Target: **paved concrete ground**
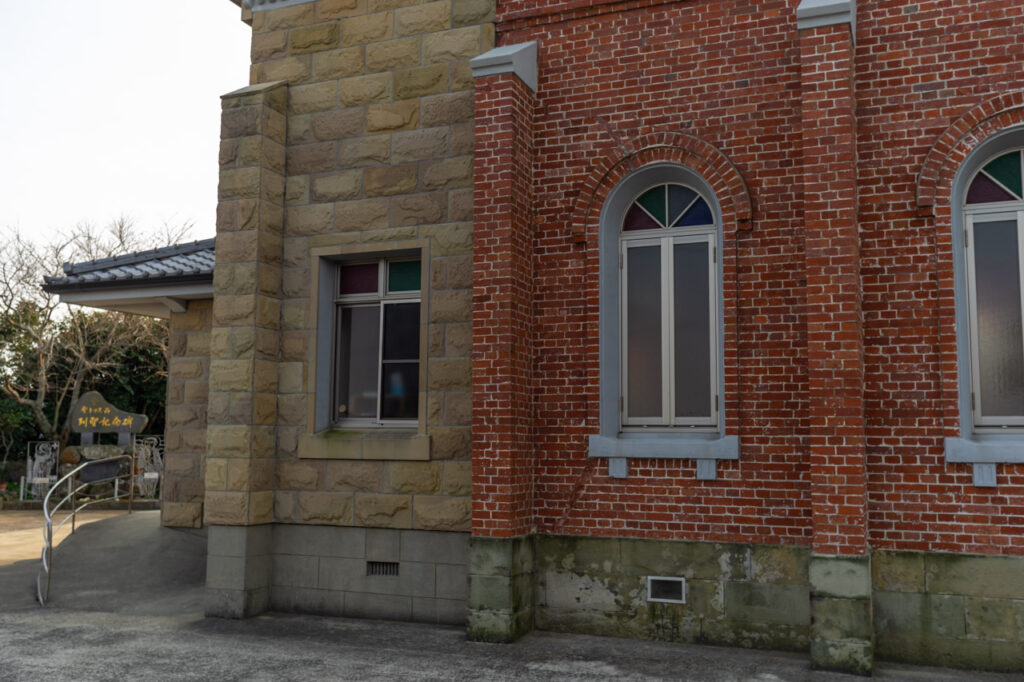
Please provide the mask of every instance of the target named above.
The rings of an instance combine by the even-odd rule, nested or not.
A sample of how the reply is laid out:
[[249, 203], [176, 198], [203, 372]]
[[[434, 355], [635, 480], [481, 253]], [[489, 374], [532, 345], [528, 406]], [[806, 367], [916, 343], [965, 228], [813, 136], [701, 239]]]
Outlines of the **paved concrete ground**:
[[[781, 681], [850, 682], [858, 678], [811, 670], [804, 655], [535, 632], [511, 646], [466, 642], [462, 628], [274, 614], [243, 621], [204, 619], [201, 608], [205, 539], [201, 532], [159, 529], [157, 511], [110, 518], [82, 527], [57, 550], [50, 607], [38, 607], [30, 594], [38, 562], [28, 560], [0, 567], [0, 679], [5, 680], [230, 680], [507, 680], [688, 680], [718, 682], [777, 682]], [[1007, 681], [1021, 677], [881, 664], [875, 678], [902, 682]]]
[[[27, 559], [38, 559], [41, 554], [43, 531], [45, 520], [42, 511], [0, 511], [0, 567]], [[123, 514], [125, 512], [111, 511], [86, 511], [79, 514], [74, 524], [78, 526]], [[54, 544], [60, 544], [71, 532], [71, 524], [69, 520], [54, 536]], [[61, 516], [53, 520], [55, 526], [65, 518]]]

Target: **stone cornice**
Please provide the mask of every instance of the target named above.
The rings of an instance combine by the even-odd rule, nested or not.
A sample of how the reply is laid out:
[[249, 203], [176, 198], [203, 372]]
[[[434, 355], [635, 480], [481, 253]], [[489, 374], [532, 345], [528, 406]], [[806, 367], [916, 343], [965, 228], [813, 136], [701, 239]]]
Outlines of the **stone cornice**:
[[470, 60], [470, 64], [474, 78], [491, 75], [506, 73], [513, 73], [536, 94], [538, 85], [537, 64], [538, 50], [536, 40], [530, 42], [497, 47]]
[[856, 0], [801, 0], [796, 12], [797, 24], [799, 29], [803, 29], [848, 23], [852, 30], [855, 25], [856, 15]]

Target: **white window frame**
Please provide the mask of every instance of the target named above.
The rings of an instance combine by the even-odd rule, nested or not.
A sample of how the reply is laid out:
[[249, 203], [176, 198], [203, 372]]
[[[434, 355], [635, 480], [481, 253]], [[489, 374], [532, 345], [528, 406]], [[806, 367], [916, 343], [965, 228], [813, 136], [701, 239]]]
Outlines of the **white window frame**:
[[[620, 432], [673, 432], [682, 429], [694, 431], [717, 431], [719, 424], [719, 303], [717, 248], [719, 226], [713, 217], [711, 224], [691, 227], [661, 228], [647, 230], [619, 231], [619, 269], [620, 409]], [[675, 417], [674, 312], [673, 265], [673, 245], [685, 243], [707, 243], [708, 263], [710, 373], [708, 391], [709, 417]], [[661, 287], [662, 416], [658, 418], [630, 418], [628, 399], [628, 317], [627, 302], [628, 249], [655, 245], [660, 246], [661, 266]], [[701, 199], [711, 205], [707, 198], [696, 188], [682, 182], [657, 182], [637, 193], [636, 198], [655, 187], [663, 185], [679, 185], [695, 191], [696, 196], [682, 212], [684, 214]]]
[[[385, 307], [389, 305], [414, 303], [420, 305], [422, 301], [422, 289], [391, 293], [387, 289], [390, 263], [418, 261], [423, 268], [422, 258], [411, 256], [386, 257], [341, 261], [334, 264], [331, 332], [330, 426], [352, 428], [397, 427], [415, 427], [418, 423], [418, 417], [403, 419], [381, 418], [382, 377]], [[339, 401], [337, 381], [337, 365], [340, 360], [341, 309], [358, 307], [379, 307], [378, 347], [375, 360], [377, 371], [376, 416], [372, 418], [358, 417], [336, 417]], [[342, 268], [377, 263], [377, 292], [340, 295], [340, 278]], [[416, 361], [418, 370], [423, 361], [423, 348], [420, 347]], [[417, 416], [422, 407], [419, 403], [420, 386], [415, 393], [417, 402]], [[422, 318], [422, 308], [419, 312]]]
[[964, 207], [966, 268], [968, 293], [968, 313], [971, 383], [971, 406], [974, 426], [977, 431], [1012, 428], [1021, 429], [1024, 425], [1024, 416], [985, 416], [980, 383], [980, 367], [978, 314], [976, 279], [974, 223], [987, 223], [1001, 221], [1015, 221], [1017, 228], [1018, 263], [1018, 280], [1023, 320], [1024, 316], [1024, 201], [1018, 202], [1003, 202], [995, 204], [975, 204]]

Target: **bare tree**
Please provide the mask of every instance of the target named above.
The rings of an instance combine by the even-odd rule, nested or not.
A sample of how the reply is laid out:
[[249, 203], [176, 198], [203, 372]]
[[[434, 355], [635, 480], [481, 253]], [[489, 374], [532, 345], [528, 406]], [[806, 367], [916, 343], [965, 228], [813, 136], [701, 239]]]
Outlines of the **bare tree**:
[[[65, 415], [68, 407], [77, 401], [89, 376], [110, 366], [125, 345], [152, 343], [161, 345], [166, 353], [166, 334], [163, 325], [143, 317], [118, 313], [98, 313], [59, 303], [58, 298], [41, 290], [43, 275], [61, 275], [63, 263], [104, 258], [163, 245], [134, 229], [130, 219], [121, 216], [103, 230], [80, 224], [69, 233], [46, 245], [37, 245], [16, 231], [0, 231], [0, 391], [31, 411], [37, 428], [46, 438], [66, 441], [69, 429]], [[180, 239], [188, 229], [187, 225], [179, 229], [165, 229], [163, 237], [169, 240]]]

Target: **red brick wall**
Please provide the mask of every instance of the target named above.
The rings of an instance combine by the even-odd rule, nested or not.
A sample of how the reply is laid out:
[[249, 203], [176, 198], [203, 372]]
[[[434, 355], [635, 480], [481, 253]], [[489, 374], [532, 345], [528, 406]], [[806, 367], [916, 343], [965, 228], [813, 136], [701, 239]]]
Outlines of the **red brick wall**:
[[[531, 334], [518, 342], [532, 357], [527, 378], [513, 373], [532, 393], [527, 422], [515, 426], [533, 444], [516, 445], [517, 462], [533, 461], [533, 477], [524, 482], [519, 468], [511, 492], [497, 473], [486, 481], [474, 470], [474, 533], [538, 532], [798, 544], [812, 544], [810, 384], [808, 377], [808, 256], [805, 251], [800, 45], [793, 1], [742, 2], [722, 1], [597, 3], [520, 1], [498, 3], [498, 44], [539, 41], [540, 68], [533, 136], [531, 278], [512, 289], [516, 297], [529, 293], [531, 320], [521, 324]], [[1000, 92], [1024, 89], [1024, 7], [1004, 2], [860, 2], [854, 63], [857, 127], [856, 167], [863, 319], [865, 447], [867, 455], [868, 543], [883, 548], [1024, 553], [1024, 466], [999, 465], [999, 489], [974, 489], [969, 466], [945, 463], [942, 439], [956, 413], [955, 339], [952, 335], [952, 255], [940, 219], [917, 217], [915, 179], [931, 146], [957, 117]], [[587, 437], [598, 429], [598, 206], [580, 214], [581, 197], [624, 168], [609, 168], [609, 157], [640, 164], [658, 155], [640, 151], [661, 131], [676, 131], [698, 139], [725, 154], [745, 182], [754, 208], [751, 231], [746, 231], [722, 192], [726, 375], [725, 415], [728, 432], [740, 435], [740, 460], [718, 463], [718, 481], [697, 482], [693, 461], [633, 460], [628, 480], [610, 480], [602, 463], [587, 460]], [[532, 489], [532, 510], [498, 532], [484, 511], [487, 494], [524, 500]], [[477, 249], [491, 209], [503, 192], [482, 193], [477, 175]], [[478, 79], [477, 148], [483, 155], [489, 148], [479, 130], [499, 121], [481, 95]], [[485, 378], [477, 353], [501, 351], [475, 327], [474, 384]], [[478, 263], [474, 306], [492, 281]], [[481, 454], [481, 422], [474, 413], [474, 463]]]
[[803, 228], [805, 236], [807, 347], [809, 388], [809, 438], [813, 540], [813, 551], [823, 554], [863, 555], [866, 547], [866, 487], [864, 425], [864, 370], [857, 202], [855, 124], [853, 76], [853, 44], [849, 24], [810, 28], [800, 31], [802, 135], [804, 207]]
[[482, 122], [476, 126], [473, 306], [473, 531], [480, 536], [511, 537], [530, 531], [532, 480], [532, 399], [534, 384], [531, 369], [533, 331], [531, 317], [532, 282], [530, 224], [533, 100], [531, 91], [515, 76], [504, 74], [480, 80], [476, 87], [476, 113]]
[[[870, 544], [874, 547], [921, 550], [1024, 554], [1024, 465], [998, 465], [998, 489], [975, 488], [971, 482], [971, 466], [945, 463], [942, 435], [958, 435], [953, 295], [953, 268], [949, 198], [951, 174], [945, 181], [939, 217], [917, 218], [915, 183], [930, 150], [956, 118], [1004, 93], [1024, 90], [1024, 5], [1006, 0], [964, 3], [951, 0], [908, 3], [891, 1], [860, 3], [857, 51], [858, 143], [863, 304]], [[998, 128], [988, 128], [964, 147], [969, 150]], [[1000, 126], [1024, 122], [1019, 116], [1001, 121]], [[954, 173], [961, 159], [953, 159], [948, 171]]]

